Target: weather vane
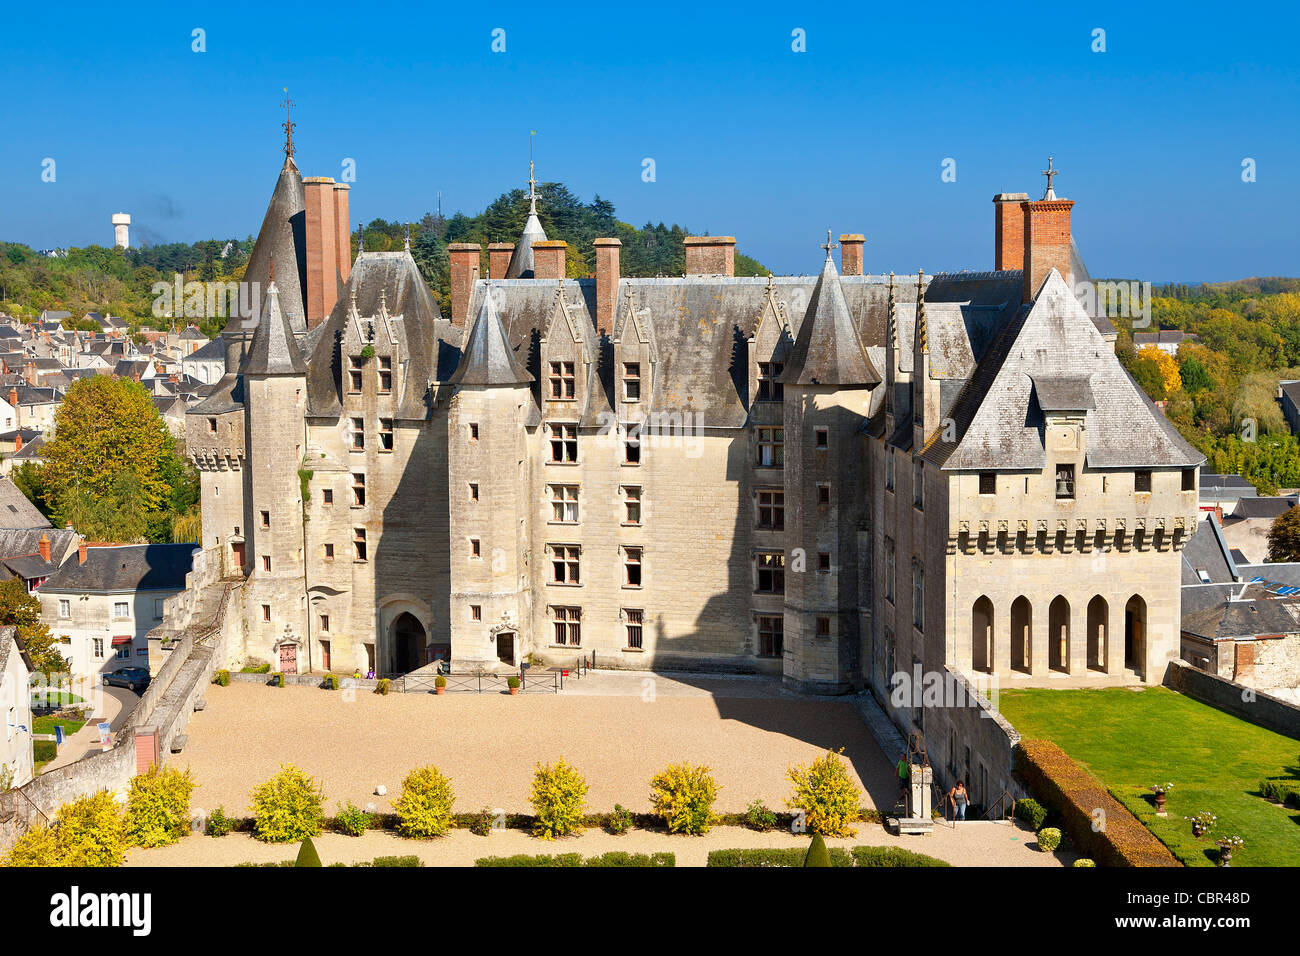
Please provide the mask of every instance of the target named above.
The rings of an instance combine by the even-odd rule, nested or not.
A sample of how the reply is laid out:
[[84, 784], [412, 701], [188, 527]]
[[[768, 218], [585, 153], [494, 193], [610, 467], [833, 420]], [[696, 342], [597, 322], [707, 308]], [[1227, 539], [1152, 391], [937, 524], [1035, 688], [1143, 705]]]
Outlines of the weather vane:
[[291, 111], [292, 107], [296, 106], [296, 102], [292, 101], [288, 95], [287, 86], [283, 90], [285, 94], [284, 99], [280, 105], [286, 110], [286, 122], [282, 124], [282, 128], [286, 131], [286, 143], [284, 149], [287, 157], [292, 157], [294, 154], [294, 149], [292, 137], [295, 124], [291, 120]]

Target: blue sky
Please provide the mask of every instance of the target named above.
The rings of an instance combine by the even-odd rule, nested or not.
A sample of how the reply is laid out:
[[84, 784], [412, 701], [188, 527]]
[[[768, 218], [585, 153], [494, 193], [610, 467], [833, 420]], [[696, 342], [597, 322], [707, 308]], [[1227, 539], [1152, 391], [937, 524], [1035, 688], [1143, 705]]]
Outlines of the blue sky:
[[[344, 158], [356, 160], [352, 220], [418, 218], [442, 195], [444, 212], [473, 211], [527, 179], [528, 131], [534, 129], [539, 179], [563, 181], [581, 197], [604, 196], [633, 225], [658, 220], [737, 237], [739, 248], [781, 273], [816, 271], [826, 230], [865, 233], [867, 271], [986, 269], [992, 267], [992, 194], [1005, 190], [1041, 195], [1047, 155], [1056, 157], [1058, 194], [1075, 200], [1074, 230], [1092, 274], [1189, 281], [1300, 273], [1300, 65], [1296, 53], [1297, 5], [1185, 3], [1138, 11], [1119, 3], [1081, 11], [1059, 3], [959, 9], [947, 4], [858, 5], [606, 3], [489, 4], [402, 8], [395, 4], [10, 4], [1, 35], [0, 237], [41, 247], [111, 242], [110, 214], [129, 211], [136, 240], [185, 241], [256, 233], [281, 161], [282, 86], [295, 99], [297, 158], [304, 175], [341, 176]], [[206, 30], [206, 53], [191, 51], [193, 29]], [[491, 52], [493, 29], [505, 29], [506, 52]], [[794, 29], [806, 31], [806, 53], [791, 50]], [[956, 182], [941, 181], [943, 160], [955, 160]], [[1245, 158], [1256, 161], [1256, 182], [1241, 181]], [[56, 161], [56, 181], [40, 180], [46, 157]], [[1096, 28], [1105, 29], [1105, 53], [1091, 51]], [[641, 180], [646, 157], [655, 160], [656, 181]]]

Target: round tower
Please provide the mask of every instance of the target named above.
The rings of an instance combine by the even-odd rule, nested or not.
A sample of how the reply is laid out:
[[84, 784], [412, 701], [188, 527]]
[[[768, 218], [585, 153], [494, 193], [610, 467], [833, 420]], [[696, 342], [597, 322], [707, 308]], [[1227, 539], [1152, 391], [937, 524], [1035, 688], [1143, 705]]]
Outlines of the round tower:
[[125, 213], [117, 213], [112, 216], [112, 223], [114, 228], [115, 242], [115, 247], [125, 248], [129, 248], [129, 228], [131, 221], [130, 215]]

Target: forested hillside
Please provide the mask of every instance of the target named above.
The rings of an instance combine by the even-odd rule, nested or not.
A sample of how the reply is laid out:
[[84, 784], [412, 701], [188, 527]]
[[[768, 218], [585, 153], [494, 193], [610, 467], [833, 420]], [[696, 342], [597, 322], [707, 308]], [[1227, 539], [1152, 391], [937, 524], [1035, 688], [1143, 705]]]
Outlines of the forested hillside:
[[[240, 281], [254, 242], [251, 236], [241, 240], [207, 240], [190, 245], [178, 243], [125, 250], [98, 246], [68, 249], [66, 256], [49, 257], [19, 243], [0, 242], [0, 311], [30, 319], [46, 309], [66, 310], [74, 316], [64, 324], [75, 326], [88, 311], [119, 315], [138, 326], [163, 327], [167, 321], [151, 316], [154, 282], [171, 282], [179, 271], [186, 281]], [[593, 239], [612, 236], [622, 240], [621, 269], [623, 276], [681, 275], [684, 269], [684, 237], [694, 233], [685, 226], [648, 223], [639, 229], [618, 220], [612, 203], [597, 196], [589, 203], [582, 202], [562, 183], [539, 184], [538, 213], [548, 237], [568, 242], [567, 275], [578, 278], [594, 273]], [[410, 223], [412, 254], [445, 311], [449, 288], [448, 242], [477, 242], [483, 245], [485, 276], [487, 243], [517, 241], [529, 212], [526, 192], [516, 189], [500, 196], [478, 215], [456, 214], [448, 219], [429, 213]], [[353, 255], [363, 241], [367, 251], [394, 251], [403, 248], [407, 223], [377, 219], [353, 232]], [[736, 275], [764, 275], [768, 271], [751, 257], [736, 253]], [[224, 322], [212, 317], [199, 324], [209, 336], [217, 335]]]

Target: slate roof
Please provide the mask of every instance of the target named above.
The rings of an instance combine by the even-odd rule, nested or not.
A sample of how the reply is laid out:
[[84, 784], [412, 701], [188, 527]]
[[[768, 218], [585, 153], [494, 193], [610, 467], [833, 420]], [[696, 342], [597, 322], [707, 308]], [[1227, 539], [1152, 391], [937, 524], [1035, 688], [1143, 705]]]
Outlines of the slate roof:
[[[47, 443], [43, 435], [38, 435], [30, 440], [25, 442], [22, 448], [9, 454], [8, 459], [15, 462], [36, 461], [44, 461], [44, 455], [43, 450]], [[0, 524], [6, 523], [3, 512], [0, 510]]]
[[23, 640], [18, 634], [15, 625], [0, 627], [0, 676], [5, 672], [11, 653], [18, 653], [29, 671], [34, 673], [36, 668]]
[[509, 342], [490, 290], [480, 297], [480, 305], [466, 341], [460, 363], [449, 380], [450, 385], [507, 386], [525, 384], [533, 382], [533, 376], [524, 369]]
[[[72, 529], [62, 528], [47, 527], [22, 527], [0, 528], [0, 560], [38, 554], [40, 539], [43, 535], [49, 539], [52, 559], [56, 562], [75, 549], [80, 540], [80, 535]], [[0, 515], [0, 525], [4, 522], [3, 515]]]
[[1209, 640], [1225, 640], [1289, 634], [1300, 632], [1300, 611], [1293, 602], [1279, 598], [1254, 585], [1244, 587], [1241, 597], [1235, 597], [1220, 605], [1182, 615], [1181, 631]]
[[[11, 528], [47, 528], [51, 526], [48, 520], [17, 487], [10, 478], [0, 478], [0, 526]], [[24, 450], [38, 442], [34, 442], [24, 446]], [[20, 452], [9, 457], [18, 457]], [[44, 444], [43, 439], [38, 444]]]
[[267, 287], [261, 315], [255, 329], [240, 371], [242, 375], [274, 376], [287, 375], [305, 375], [307, 370], [301, 351], [290, 327], [289, 320], [281, 307], [278, 285], [272, 281]]
[[225, 361], [225, 346], [220, 337], [209, 341], [192, 352], [182, 357], [182, 362], [189, 361]]
[[[305, 197], [302, 177], [292, 157], [287, 156], [281, 170], [245, 272], [244, 281], [250, 283], [256, 282], [263, 292], [269, 288], [274, 260], [274, 273], [281, 300], [280, 307], [294, 330], [306, 329], [303, 289], [306, 283], [305, 224]], [[223, 333], [240, 338], [247, 337], [242, 315], [231, 315]]]
[[1129, 376], [1058, 272], [1052, 269], [1032, 303], [1021, 307], [957, 396], [950, 415], [956, 424], [954, 440], [945, 440], [945, 430], [937, 430], [921, 455], [928, 463], [952, 470], [1040, 469], [1046, 462], [1043, 439], [1044, 411], [1036, 395], [1035, 379], [1086, 378], [1095, 403], [1086, 413], [1088, 444], [1086, 463], [1091, 467], [1196, 466], [1205, 458], [1187, 444]]
[[431, 415], [427, 397], [429, 383], [448, 380], [459, 361], [463, 331], [444, 318], [409, 252], [359, 253], [331, 315], [304, 337], [309, 356], [307, 392], [309, 417], [333, 417], [342, 413], [344, 360], [340, 350], [345, 323], [350, 321], [353, 299], [358, 316], [368, 319], [380, 313], [381, 299], [386, 303], [391, 333], [396, 341], [399, 360], [397, 418], [426, 419]]
[[881, 378], [864, 349], [848, 307], [833, 260], [829, 252], [817, 281], [781, 378], [782, 383], [811, 386], [873, 387], [881, 382]]
[[[1181, 553], [1182, 569], [1182, 584], [1189, 585], [1212, 583], [1230, 583], [1237, 580], [1237, 572], [1216, 517], [1211, 512], [1198, 525], [1195, 532], [1188, 538]], [[1204, 581], [1199, 574], [1203, 569], [1210, 581]]]
[[80, 563], [75, 556], [64, 562], [63, 566], [42, 585], [42, 592], [124, 592], [146, 590], [179, 590], [185, 588], [185, 576], [192, 569], [193, 555], [200, 548], [193, 544], [144, 544], [140, 545], [119, 545], [87, 548], [86, 562]]
[[506, 274], [507, 279], [530, 278], [534, 277], [534, 266], [533, 243], [546, 241], [546, 235], [533, 207], [530, 212], [521, 236], [512, 253]]
[[1261, 518], [1274, 519], [1297, 505], [1300, 501], [1295, 495], [1282, 497], [1260, 496], [1244, 496], [1238, 499], [1237, 503], [1230, 515], [1233, 519]]

